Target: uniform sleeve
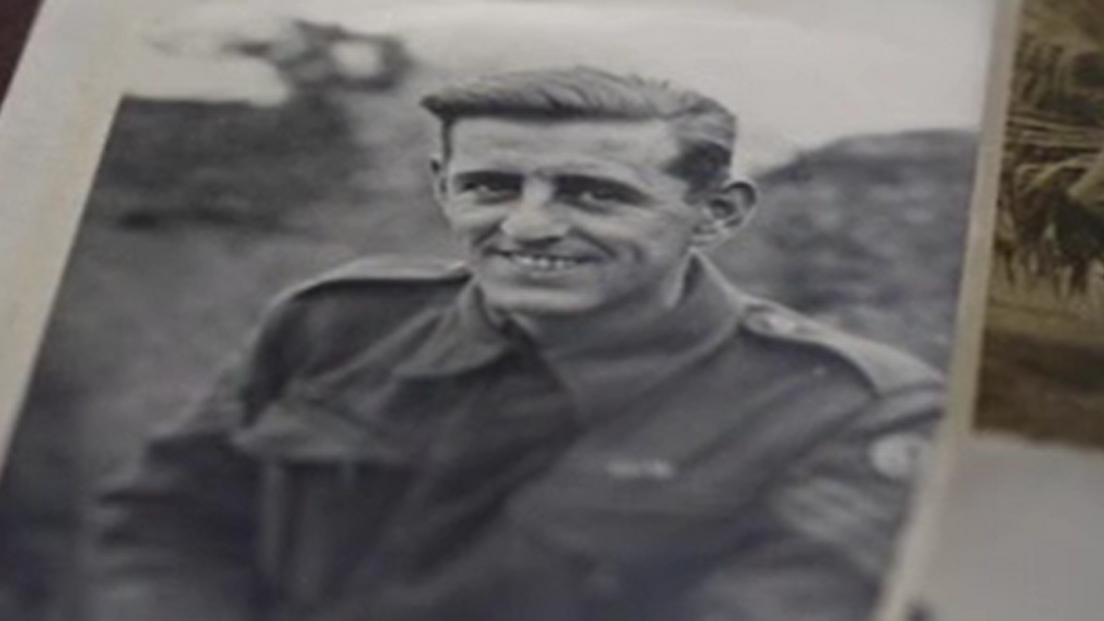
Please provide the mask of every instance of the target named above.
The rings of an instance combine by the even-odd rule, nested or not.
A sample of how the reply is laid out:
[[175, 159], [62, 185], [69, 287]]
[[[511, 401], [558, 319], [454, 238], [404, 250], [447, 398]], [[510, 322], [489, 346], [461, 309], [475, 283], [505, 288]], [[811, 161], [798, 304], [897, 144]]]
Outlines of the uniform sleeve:
[[259, 583], [255, 576], [258, 475], [254, 463], [235, 451], [230, 441], [231, 432], [275, 395], [282, 383], [286, 340], [278, 320], [270, 321], [238, 363], [222, 375], [208, 397], [179, 425], [149, 441], [135, 465], [94, 500], [91, 522], [92, 539], [89, 560], [92, 582], [88, 600], [91, 621], [244, 621], [253, 618]]
[[770, 492], [765, 512], [756, 518], [749, 544], [734, 552], [731, 560], [703, 583], [691, 602], [692, 611], [685, 618], [701, 621], [862, 621], [870, 617], [893, 559], [896, 541], [906, 518], [910, 497], [941, 409], [942, 390], [935, 386], [905, 390], [880, 399], [853, 422], [823, 441], [791, 469]]

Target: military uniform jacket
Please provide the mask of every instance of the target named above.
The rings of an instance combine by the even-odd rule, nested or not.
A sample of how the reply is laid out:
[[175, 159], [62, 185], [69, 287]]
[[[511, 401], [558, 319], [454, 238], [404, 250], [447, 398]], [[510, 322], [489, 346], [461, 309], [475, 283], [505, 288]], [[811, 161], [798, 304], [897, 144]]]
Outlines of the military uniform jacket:
[[[224, 377], [211, 397], [183, 423], [151, 440], [134, 471], [100, 498], [92, 618], [134, 621], [368, 621], [484, 620], [853, 621], [869, 617], [890, 559], [922, 453], [940, 408], [941, 384], [929, 368], [893, 350], [824, 327], [781, 307], [746, 295], [731, 287], [705, 259], [695, 259], [684, 302], [659, 325], [615, 349], [558, 367], [527, 351], [481, 314], [478, 288], [462, 269], [394, 260], [364, 260], [294, 291], [273, 307], [243, 361]], [[493, 470], [476, 476], [467, 499], [496, 493], [469, 528], [448, 516], [403, 514], [442, 437], [478, 456], [509, 428], [524, 432], [526, 416], [545, 409], [578, 420], [579, 431], [545, 466], [487, 494], [501, 477]], [[464, 536], [415, 572], [403, 558], [404, 542], [423, 526]], [[465, 417], [485, 422], [467, 427], [448, 423]]]

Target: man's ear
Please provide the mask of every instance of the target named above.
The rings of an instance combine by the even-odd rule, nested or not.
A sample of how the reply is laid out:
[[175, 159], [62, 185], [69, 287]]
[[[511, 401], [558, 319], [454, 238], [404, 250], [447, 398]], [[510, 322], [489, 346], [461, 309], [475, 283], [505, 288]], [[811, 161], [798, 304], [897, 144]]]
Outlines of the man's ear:
[[758, 192], [753, 183], [747, 180], [736, 180], [728, 183], [722, 187], [705, 193], [697, 199], [696, 204], [701, 208], [701, 218], [694, 230], [693, 243], [699, 247], [708, 247], [722, 242], [747, 223], [758, 200]]
[[432, 178], [432, 184], [434, 197], [437, 203], [442, 207], [446, 206], [447, 192], [447, 179], [443, 159], [439, 156], [433, 156], [430, 161], [430, 167]]

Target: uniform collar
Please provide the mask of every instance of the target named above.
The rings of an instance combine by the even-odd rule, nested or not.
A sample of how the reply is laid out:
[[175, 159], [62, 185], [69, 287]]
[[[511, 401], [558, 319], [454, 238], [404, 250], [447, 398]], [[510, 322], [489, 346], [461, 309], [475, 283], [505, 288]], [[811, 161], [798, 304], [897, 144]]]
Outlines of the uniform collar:
[[[745, 299], [706, 258], [695, 256], [688, 271], [685, 293], [679, 305], [632, 339], [602, 350], [589, 352], [585, 356], [549, 361], [550, 367], [564, 383], [586, 417], [599, 416], [615, 411], [619, 406], [649, 387], [653, 387], [702, 360], [729, 339], [736, 330], [746, 307]], [[474, 281], [470, 281], [427, 337], [395, 371], [399, 376], [424, 378], [453, 376], [484, 367], [524, 345], [524, 338], [494, 324], [486, 312], [480, 292]]]
[[514, 345], [512, 337], [493, 325], [485, 310], [481, 293], [474, 280], [470, 280], [460, 292], [454, 304], [447, 308], [427, 336], [395, 370], [396, 374], [403, 377], [444, 377], [458, 375], [488, 365], [508, 353]]
[[599, 417], [615, 414], [631, 400], [646, 391], [662, 387], [664, 383], [691, 369], [729, 341], [737, 330], [746, 305], [743, 297], [705, 257], [695, 257], [688, 271], [684, 296], [679, 305], [648, 328], [640, 331], [631, 340], [575, 358], [553, 361], [553, 366], [576, 398], [585, 417]]

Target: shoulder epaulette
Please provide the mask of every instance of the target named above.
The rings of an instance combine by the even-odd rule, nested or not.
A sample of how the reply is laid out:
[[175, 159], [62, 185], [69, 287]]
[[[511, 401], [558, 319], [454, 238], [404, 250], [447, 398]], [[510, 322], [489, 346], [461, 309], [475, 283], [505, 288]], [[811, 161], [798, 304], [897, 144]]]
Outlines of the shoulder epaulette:
[[875, 392], [882, 393], [910, 385], [940, 382], [940, 375], [927, 365], [912, 357], [885, 345], [832, 328], [800, 314], [770, 302], [756, 301], [746, 314], [744, 324], [747, 329], [762, 336], [818, 347], [829, 351], [855, 368]]

